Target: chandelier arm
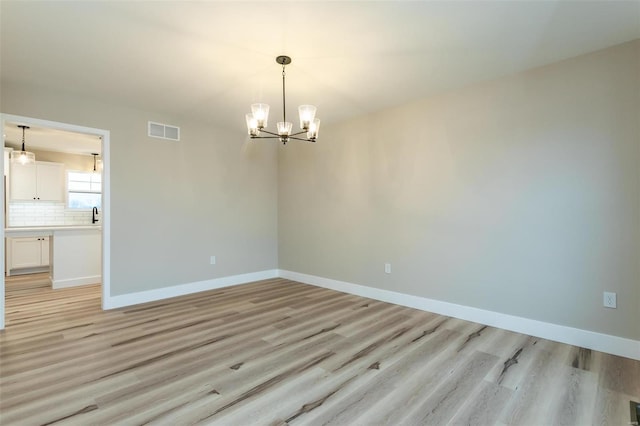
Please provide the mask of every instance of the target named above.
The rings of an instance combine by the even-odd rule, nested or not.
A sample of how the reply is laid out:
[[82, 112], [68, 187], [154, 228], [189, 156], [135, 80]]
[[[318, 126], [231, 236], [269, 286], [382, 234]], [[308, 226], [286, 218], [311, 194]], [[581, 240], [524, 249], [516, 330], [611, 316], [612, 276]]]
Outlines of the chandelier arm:
[[316, 142], [316, 140], [314, 139], [304, 138], [300, 138], [292, 136], [290, 136], [287, 138], [301, 141], [312, 142]]
[[295, 133], [293, 133], [289, 136], [296, 136], [302, 134], [304, 134], [308, 132], [307, 130], [303, 130]]
[[252, 136], [249, 138], [254, 139], [280, 139], [280, 137], [278, 136]]
[[[265, 133], [266, 133], [275, 137], [279, 137], [281, 136], [277, 133], [276, 133], [266, 130], [264, 128], [260, 130], [260, 132]], [[262, 136], [257, 136], [255, 137], [259, 138]]]

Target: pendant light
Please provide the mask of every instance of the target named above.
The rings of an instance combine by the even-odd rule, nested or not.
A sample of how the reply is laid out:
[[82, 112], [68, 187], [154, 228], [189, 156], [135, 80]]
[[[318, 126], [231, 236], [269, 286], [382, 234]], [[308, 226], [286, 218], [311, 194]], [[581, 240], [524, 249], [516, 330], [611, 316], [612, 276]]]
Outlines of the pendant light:
[[35, 157], [34, 153], [25, 151], [25, 129], [29, 129], [31, 127], [24, 125], [16, 126], [22, 129], [22, 147], [21, 151], [12, 151], [10, 154], [10, 158], [13, 163], [21, 164], [22, 165], [31, 164], [35, 163]]
[[101, 154], [96, 154], [95, 152], [90, 155], [93, 155], [93, 173], [98, 173], [99, 169], [98, 171], [97, 163], [98, 159], [98, 155], [100, 155]]
[[102, 170], [102, 161], [97, 158], [100, 155], [97, 153], [92, 153], [93, 159], [93, 169], [91, 173], [91, 186], [93, 187], [94, 183], [96, 183], [101, 182]]

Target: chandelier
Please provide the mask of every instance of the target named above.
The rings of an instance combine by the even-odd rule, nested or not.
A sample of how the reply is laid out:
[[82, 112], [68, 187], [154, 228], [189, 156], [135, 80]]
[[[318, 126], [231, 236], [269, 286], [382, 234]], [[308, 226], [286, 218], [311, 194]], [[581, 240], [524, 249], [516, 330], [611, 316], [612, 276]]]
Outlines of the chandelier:
[[[246, 114], [246, 122], [249, 136], [253, 139], [264, 138], [279, 139], [284, 145], [291, 139], [310, 142], [316, 142], [320, 125], [320, 119], [315, 118], [316, 107], [312, 105], [302, 105], [298, 107], [301, 132], [292, 133], [293, 127], [293, 123], [286, 121], [285, 77], [285, 66], [291, 63], [291, 58], [287, 56], [278, 56], [275, 61], [282, 66], [282, 88], [283, 120], [276, 125], [277, 133], [272, 132], [265, 129], [268, 123], [269, 105], [260, 103], [250, 105], [252, 113]], [[260, 133], [263, 133], [270, 136], [264, 136]]]

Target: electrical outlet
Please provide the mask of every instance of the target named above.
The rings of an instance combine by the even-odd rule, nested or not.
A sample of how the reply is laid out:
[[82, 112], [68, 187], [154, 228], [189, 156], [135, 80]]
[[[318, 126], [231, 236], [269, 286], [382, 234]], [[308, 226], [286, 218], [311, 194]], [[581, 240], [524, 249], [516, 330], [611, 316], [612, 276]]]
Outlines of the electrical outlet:
[[604, 307], [613, 308], [617, 308], [617, 297], [616, 293], [612, 292], [604, 292], [603, 295], [603, 305]]
[[384, 268], [385, 273], [390, 274], [391, 272], [391, 264], [389, 263], [385, 263]]
[[210, 263], [211, 265], [215, 265], [216, 263], [216, 256], [210, 256]]

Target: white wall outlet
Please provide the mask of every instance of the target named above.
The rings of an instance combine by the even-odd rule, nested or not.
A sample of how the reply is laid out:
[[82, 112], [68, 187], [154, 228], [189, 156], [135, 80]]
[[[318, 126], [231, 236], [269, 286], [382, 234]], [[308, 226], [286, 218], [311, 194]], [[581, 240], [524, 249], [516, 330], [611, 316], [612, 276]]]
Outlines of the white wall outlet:
[[210, 263], [211, 265], [215, 265], [216, 263], [216, 256], [210, 256]]
[[617, 297], [616, 293], [612, 292], [604, 292], [603, 295], [603, 305], [604, 307], [613, 308], [617, 308]]
[[389, 263], [385, 263], [384, 268], [385, 273], [390, 274], [391, 272], [391, 264]]

